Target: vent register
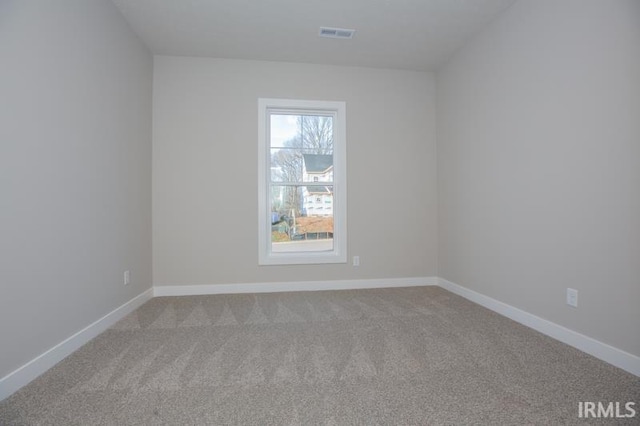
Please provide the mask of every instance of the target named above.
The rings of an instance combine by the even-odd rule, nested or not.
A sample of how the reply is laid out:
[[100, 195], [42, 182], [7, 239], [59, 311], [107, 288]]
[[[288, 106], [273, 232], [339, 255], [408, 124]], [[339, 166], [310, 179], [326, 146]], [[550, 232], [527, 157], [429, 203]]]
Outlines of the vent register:
[[320, 37], [335, 38], [346, 39], [350, 39], [354, 37], [355, 30], [351, 29], [336, 28], [326, 27], [320, 27], [319, 34]]

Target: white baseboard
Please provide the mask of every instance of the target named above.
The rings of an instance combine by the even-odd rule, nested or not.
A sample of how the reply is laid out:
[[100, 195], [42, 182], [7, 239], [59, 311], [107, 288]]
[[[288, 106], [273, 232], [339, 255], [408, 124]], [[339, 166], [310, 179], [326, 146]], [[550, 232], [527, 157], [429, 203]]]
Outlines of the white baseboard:
[[640, 376], [640, 357], [634, 355], [544, 319], [517, 308], [444, 279], [438, 277], [438, 285], [443, 288], [504, 316], [582, 351], [637, 376]]
[[145, 291], [86, 327], [48, 350], [19, 368], [0, 379], [0, 402], [42, 374], [86, 343], [101, 333], [144, 303], [152, 298], [153, 292], [151, 288]]
[[426, 286], [437, 285], [437, 277], [415, 277], [413, 278], [358, 279], [354, 280], [316, 281], [284, 282], [250, 283], [206, 285], [170, 285], [154, 286], [154, 297], [163, 296], [176, 296], [218, 294], [255, 293], [286, 292], [293, 291], [312, 291], [357, 289]]
[[367, 279], [324, 281], [278, 282], [262, 283], [241, 283], [237, 284], [156, 286], [137, 296], [11, 373], [0, 379], [0, 402], [4, 399], [40, 375], [131, 312], [153, 297], [217, 294], [252, 293], [260, 293], [294, 291], [311, 291], [426, 286], [436, 285], [562, 342], [640, 377], [640, 357], [631, 354], [494, 299], [438, 277], [416, 277], [409, 278]]

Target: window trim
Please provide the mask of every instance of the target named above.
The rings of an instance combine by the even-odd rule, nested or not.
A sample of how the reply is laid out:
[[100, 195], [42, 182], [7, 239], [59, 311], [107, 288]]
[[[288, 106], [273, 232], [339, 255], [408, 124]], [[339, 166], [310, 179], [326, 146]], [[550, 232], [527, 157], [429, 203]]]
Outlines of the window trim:
[[[259, 265], [282, 265], [347, 263], [347, 192], [346, 157], [346, 103], [339, 101], [320, 101], [268, 98], [258, 98], [258, 223]], [[284, 113], [288, 112], [294, 114], [307, 112], [330, 113], [335, 117], [333, 124], [333, 194], [334, 198], [333, 207], [334, 227], [333, 250], [320, 252], [271, 252], [271, 232], [269, 191], [270, 179], [270, 147], [269, 143], [270, 129], [269, 112], [274, 110]]]

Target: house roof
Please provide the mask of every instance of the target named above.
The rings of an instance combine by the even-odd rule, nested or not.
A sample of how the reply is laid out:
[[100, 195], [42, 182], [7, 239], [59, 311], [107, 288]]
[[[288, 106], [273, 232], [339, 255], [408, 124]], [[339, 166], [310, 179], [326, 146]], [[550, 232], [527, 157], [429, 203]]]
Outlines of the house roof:
[[326, 171], [333, 166], [333, 155], [307, 154], [303, 154], [305, 166], [307, 173], [322, 173]]
[[311, 194], [330, 194], [334, 191], [332, 186], [325, 186], [319, 185], [317, 186], [308, 186], [306, 187], [307, 191]]

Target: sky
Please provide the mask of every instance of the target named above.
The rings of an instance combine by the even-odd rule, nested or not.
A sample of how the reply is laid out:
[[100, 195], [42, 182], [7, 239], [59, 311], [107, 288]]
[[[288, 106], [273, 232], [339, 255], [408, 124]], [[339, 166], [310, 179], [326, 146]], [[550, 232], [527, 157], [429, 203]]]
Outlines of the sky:
[[271, 146], [275, 148], [282, 147], [284, 142], [298, 135], [300, 130], [297, 124], [297, 115], [271, 115], [270, 129], [271, 133]]

